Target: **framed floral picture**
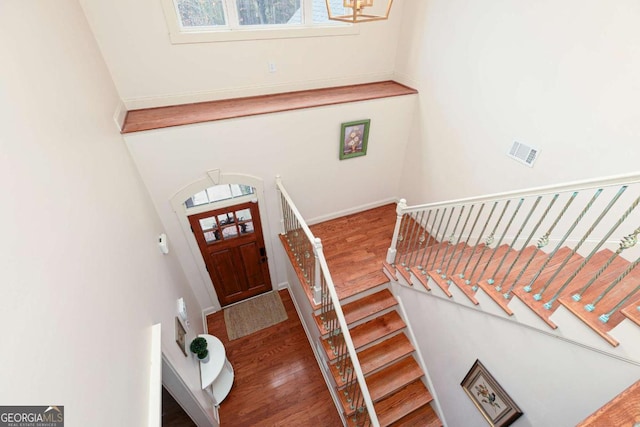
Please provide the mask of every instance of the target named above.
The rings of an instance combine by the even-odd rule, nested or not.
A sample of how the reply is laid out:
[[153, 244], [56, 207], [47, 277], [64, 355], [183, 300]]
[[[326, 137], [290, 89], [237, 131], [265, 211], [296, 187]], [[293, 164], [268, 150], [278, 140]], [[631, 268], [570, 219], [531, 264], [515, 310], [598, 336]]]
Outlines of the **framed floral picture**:
[[366, 155], [370, 124], [370, 119], [363, 120], [344, 123], [341, 126], [340, 159], [341, 160]]
[[511, 425], [514, 421], [522, 415], [522, 411], [518, 407], [486, 369], [479, 360], [476, 360], [471, 368], [461, 383], [463, 389], [487, 421], [491, 427], [502, 427]]
[[185, 348], [186, 342], [185, 344], [186, 338], [186, 332], [183, 326], [178, 317], [175, 317], [175, 339], [177, 344], [180, 348], [183, 354], [187, 357], [187, 353]]

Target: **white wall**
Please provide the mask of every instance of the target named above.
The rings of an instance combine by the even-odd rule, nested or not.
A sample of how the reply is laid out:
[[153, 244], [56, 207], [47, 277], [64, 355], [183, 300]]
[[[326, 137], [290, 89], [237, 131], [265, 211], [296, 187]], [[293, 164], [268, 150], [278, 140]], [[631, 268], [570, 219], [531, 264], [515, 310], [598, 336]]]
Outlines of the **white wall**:
[[448, 426], [483, 427], [487, 423], [459, 385], [475, 361], [479, 359], [525, 414], [512, 425], [517, 427], [532, 426], [562, 427], [575, 425], [637, 380], [640, 375], [640, 366], [523, 326], [509, 320], [497, 317], [404, 287], [397, 287], [398, 292], [407, 312]]
[[0, 211], [0, 287], [2, 338], [0, 402], [5, 405], [64, 405], [68, 426], [143, 426], [147, 424], [150, 375], [151, 325], [162, 321], [163, 350], [189, 387], [206, 403], [199, 389], [199, 370], [193, 358], [185, 358], [174, 342], [175, 300], [182, 295], [188, 303], [192, 324], [190, 337], [203, 329], [198, 306], [174, 253], [164, 257], [157, 248], [157, 236], [163, 228], [111, 116], [120, 101], [77, 0], [36, 1], [8, 1], [0, 2], [0, 189], [3, 199]]
[[[277, 235], [280, 230], [280, 204], [275, 187], [275, 176], [280, 174], [286, 187], [305, 219], [312, 219], [359, 207], [369, 207], [394, 200], [397, 193], [409, 126], [416, 101], [414, 95], [250, 117], [171, 128], [125, 135], [125, 139], [162, 220], [184, 267], [186, 273], [199, 301], [205, 306], [205, 301], [210, 300], [213, 308], [219, 307], [218, 302], [210, 298], [211, 283], [199, 252], [191, 250], [187, 240], [193, 238], [190, 232], [185, 234], [168, 200], [181, 188], [203, 177], [209, 170], [220, 169], [223, 174], [238, 173], [253, 175], [264, 181], [267, 218], [261, 217], [266, 234], [265, 239], [272, 242], [274, 252], [270, 257], [274, 285], [287, 282], [284, 267], [286, 259]], [[343, 122], [371, 118], [367, 156], [339, 161], [340, 126]]]
[[[607, 2], [596, 0], [545, 0], [533, 2], [450, 0], [405, 0], [396, 68], [397, 79], [420, 90], [420, 105], [412, 131], [401, 195], [414, 204], [628, 172], [637, 170], [637, 159], [640, 155], [640, 112], [637, 101], [640, 97], [640, 25], [640, 5], [634, 0]], [[510, 159], [505, 155], [514, 140], [538, 147], [542, 152], [533, 170]]]
[[[123, 0], [81, 0], [121, 97], [129, 109], [249, 95], [268, 92], [283, 92], [292, 90], [388, 79], [393, 73], [397, 38], [402, 16], [402, 2], [395, 2], [389, 21], [369, 23], [359, 28], [360, 35], [190, 44], [171, 44], [160, 0], [142, 0], [134, 2]], [[268, 61], [275, 62], [278, 72], [268, 73]]]

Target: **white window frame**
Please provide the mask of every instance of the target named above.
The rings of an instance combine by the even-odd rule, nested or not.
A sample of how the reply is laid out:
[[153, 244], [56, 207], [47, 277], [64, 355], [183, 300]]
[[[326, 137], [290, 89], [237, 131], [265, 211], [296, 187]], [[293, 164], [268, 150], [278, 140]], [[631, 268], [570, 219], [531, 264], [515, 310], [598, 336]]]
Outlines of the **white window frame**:
[[356, 35], [360, 33], [357, 25], [340, 23], [312, 24], [312, 0], [302, 0], [304, 17], [304, 23], [296, 26], [273, 25], [253, 26], [241, 26], [237, 23], [238, 19], [235, 0], [223, 0], [227, 18], [227, 25], [219, 27], [181, 28], [181, 22], [176, 3], [172, 0], [161, 0], [162, 5], [167, 23], [172, 44], [219, 42], [243, 40], [277, 39], [284, 38]]

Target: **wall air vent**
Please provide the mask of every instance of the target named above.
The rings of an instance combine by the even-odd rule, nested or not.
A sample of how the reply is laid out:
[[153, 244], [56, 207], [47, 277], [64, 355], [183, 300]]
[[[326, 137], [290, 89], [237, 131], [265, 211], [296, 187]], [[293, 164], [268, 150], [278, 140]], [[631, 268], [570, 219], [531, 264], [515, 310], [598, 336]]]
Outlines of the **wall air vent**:
[[539, 150], [524, 144], [514, 141], [513, 145], [508, 153], [508, 156], [532, 168], [534, 163], [537, 159], [539, 154]]

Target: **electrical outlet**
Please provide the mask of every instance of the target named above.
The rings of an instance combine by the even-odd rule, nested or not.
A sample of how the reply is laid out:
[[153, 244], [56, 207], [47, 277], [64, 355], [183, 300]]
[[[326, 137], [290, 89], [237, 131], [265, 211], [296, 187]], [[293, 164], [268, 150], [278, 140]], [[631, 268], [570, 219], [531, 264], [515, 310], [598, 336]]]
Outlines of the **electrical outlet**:
[[275, 73], [277, 70], [276, 63], [273, 61], [269, 61], [268, 64], [268, 69], [269, 73]]

